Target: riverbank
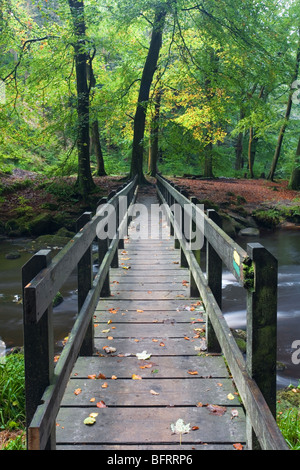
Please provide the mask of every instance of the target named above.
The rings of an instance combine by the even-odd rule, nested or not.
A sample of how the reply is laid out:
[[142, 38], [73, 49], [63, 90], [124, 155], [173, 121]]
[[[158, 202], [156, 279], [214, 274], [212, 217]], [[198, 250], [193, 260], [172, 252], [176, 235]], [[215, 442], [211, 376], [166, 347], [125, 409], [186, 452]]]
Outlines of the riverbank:
[[76, 220], [84, 211], [96, 211], [98, 201], [120, 186], [120, 176], [101, 177], [93, 178], [96, 186], [86, 202], [82, 200], [75, 187], [75, 177], [54, 177], [50, 179], [35, 173], [17, 169], [10, 175], [0, 175], [0, 236], [11, 237], [38, 237], [42, 235], [50, 235], [57, 233], [59, 229], [63, 228], [69, 231], [75, 231]]
[[222, 217], [223, 229], [229, 236], [233, 237], [237, 235], [258, 235], [258, 230], [273, 230], [277, 228], [296, 229], [300, 228], [300, 192], [288, 189], [288, 181], [282, 180], [274, 182], [263, 179], [240, 179], [228, 178], [206, 179], [201, 178], [197, 179], [185, 177], [186, 178], [171, 178], [172, 181], [188, 192], [188, 194], [197, 198], [200, 204], [204, 204], [206, 209], [215, 209]]

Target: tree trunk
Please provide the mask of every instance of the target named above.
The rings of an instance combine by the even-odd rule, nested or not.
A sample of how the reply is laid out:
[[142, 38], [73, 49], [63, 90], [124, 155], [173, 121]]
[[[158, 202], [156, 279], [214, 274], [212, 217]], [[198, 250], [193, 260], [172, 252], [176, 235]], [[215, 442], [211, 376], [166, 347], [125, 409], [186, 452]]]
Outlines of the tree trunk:
[[89, 142], [89, 92], [87, 82], [87, 68], [86, 66], [88, 57], [85, 48], [85, 43], [86, 35], [84, 15], [84, 6], [83, 1], [75, 0], [68, 0], [74, 25], [74, 31], [76, 38], [76, 42], [74, 46], [75, 56], [76, 79], [77, 93], [77, 112], [78, 116], [77, 135], [78, 163], [77, 185], [80, 193], [85, 199], [89, 194], [90, 190], [95, 186], [92, 178], [90, 165]]
[[248, 155], [248, 165], [250, 176], [250, 178], [254, 178], [254, 174], [253, 169], [256, 151], [256, 150], [258, 139], [257, 137], [254, 137], [254, 130], [252, 126], [251, 126], [249, 130], [249, 136]]
[[97, 119], [95, 119], [91, 124], [91, 137], [90, 135], [91, 141], [91, 153], [95, 155], [97, 164], [96, 173], [97, 176], [105, 176], [107, 175], [105, 169], [104, 161], [103, 156], [100, 139], [99, 124]]
[[[235, 162], [235, 170], [241, 170], [243, 167], [244, 162], [243, 159], [243, 132], [240, 132], [238, 135], [236, 143], [235, 152], [236, 157]], [[240, 111], [240, 119], [241, 121], [244, 117], [244, 113], [241, 109]]]
[[160, 107], [162, 91], [161, 89], [156, 90], [154, 98], [155, 106], [154, 114], [150, 129], [150, 136], [149, 159], [149, 166], [148, 171], [150, 176], [155, 176], [157, 172], [157, 167], [159, 148], [159, 127]]
[[[273, 181], [277, 165], [279, 159], [285, 131], [287, 127], [289, 120], [291, 112], [292, 106], [292, 97], [293, 93], [290, 89], [290, 94], [289, 94], [287, 106], [283, 125], [281, 127], [278, 138], [277, 144], [273, 158], [270, 171], [268, 177], [269, 180]], [[300, 40], [299, 42], [297, 52], [296, 64], [293, 78], [292, 83], [297, 79], [299, 70], [300, 60]]]
[[133, 177], [137, 174], [139, 183], [147, 183], [143, 173], [143, 167], [144, 139], [147, 105], [149, 98], [149, 94], [151, 85], [157, 64], [160, 50], [162, 43], [162, 36], [166, 14], [166, 10], [160, 8], [156, 13], [153, 27], [151, 40], [146, 60], [143, 71], [140, 87], [137, 106], [134, 121], [134, 132], [131, 163], [130, 176]]
[[[99, 124], [97, 118], [94, 118], [91, 123], [90, 136], [90, 155], [94, 154], [96, 157], [97, 166], [96, 173], [97, 176], [106, 176], [106, 174], [103, 156], [100, 139]], [[90, 84], [89, 87], [90, 89], [96, 87], [96, 81], [93, 70], [92, 63], [91, 59], [88, 66], [88, 75]]]
[[289, 188], [295, 190], [300, 190], [300, 137], [299, 139], [295, 157], [295, 166], [293, 170], [292, 171], [291, 177], [289, 183]]
[[211, 178], [215, 177], [214, 176], [213, 173], [213, 146], [212, 142], [209, 142], [206, 146], [204, 150], [205, 154], [204, 173], [204, 177]]

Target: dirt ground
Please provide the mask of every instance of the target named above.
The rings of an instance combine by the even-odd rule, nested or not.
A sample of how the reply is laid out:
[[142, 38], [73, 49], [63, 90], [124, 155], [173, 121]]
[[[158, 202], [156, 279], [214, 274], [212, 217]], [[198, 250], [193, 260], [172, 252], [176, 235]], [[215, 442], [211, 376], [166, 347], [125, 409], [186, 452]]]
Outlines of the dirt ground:
[[300, 192], [288, 189], [288, 181], [283, 181], [273, 182], [262, 179], [239, 179], [221, 178], [214, 180], [198, 180], [183, 178], [172, 178], [172, 181], [188, 191], [190, 195], [196, 196], [199, 200], [209, 200], [214, 203], [223, 208], [230, 207], [231, 204], [235, 204], [238, 196], [244, 197], [243, 207], [249, 212], [260, 207], [271, 208], [279, 205], [300, 205]]

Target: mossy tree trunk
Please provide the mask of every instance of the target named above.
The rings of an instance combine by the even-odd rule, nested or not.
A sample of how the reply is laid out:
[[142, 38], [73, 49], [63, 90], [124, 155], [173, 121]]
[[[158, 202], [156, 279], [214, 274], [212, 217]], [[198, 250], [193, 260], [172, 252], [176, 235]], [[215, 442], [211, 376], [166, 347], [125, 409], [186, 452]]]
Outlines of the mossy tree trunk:
[[84, 15], [84, 5], [83, 1], [77, 0], [68, 0], [74, 27], [74, 32], [76, 40], [74, 45], [76, 76], [77, 98], [77, 112], [78, 116], [77, 131], [78, 168], [77, 182], [78, 190], [83, 197], [87, 198], [91, 190], [95, 187], [91, 172], [89, 146], [90, 142], [89, 135], [89, 92], [87, 80], [87, 68], [88, 54], [86, 48], [86, 31]]
[[289, 188], [295, 190], [300, 190], [300, 137], [299, 139], [295, 157], [295, 165], [292, 171], [292, 172], [289, 183]]
[[130, 177], [137, 175], [139, 183], [147, 183], [146, 179], [143, 173], [144, 137], [147, 107], [150, 90], [154, 74], [156, 70], [159, 54], [162, 43], [162, 37], [167, 11], [162, 7], [158, 7], [155, 16], [150, 44], [141, 79], [138, 101], [134, 121], [134, 134], [133, 141], [131, 162]]
[[154, 114], [150, 127], [150, 135], [149, 158], [149, 166], [148, 170], [150, 176], [155, 176], [157, 172], [157, 166], [159, 150], [159, 129], [160, 107], [162, 92], [163, 90], [159, 89], [155, 91], [154, 99], [154, 103], [155, 107]]

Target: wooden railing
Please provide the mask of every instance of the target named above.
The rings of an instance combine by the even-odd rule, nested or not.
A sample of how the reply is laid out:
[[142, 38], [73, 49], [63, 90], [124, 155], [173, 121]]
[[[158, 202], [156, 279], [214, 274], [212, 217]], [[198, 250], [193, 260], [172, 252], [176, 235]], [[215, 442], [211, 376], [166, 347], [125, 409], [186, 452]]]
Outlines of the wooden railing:
[[[88, 356], [94, 353], [93, 330], [93, 316], [99, 297], [109, 295], [109, 267], [118, 267], [118, 247], [122, 248], [123, 238], [126, 233], [129, 221], [128, 213], [136, 198], [137, 177], [129, 183], [99, 201], [97, 213], [93, 217], [91, 212], [84, 213], [77, 221], [78, 234], [52, 259], [50, 250], [40, 250], [24, 265], [22, 274], [23, 290], [24, 336], [26, 412], [27, 448], [31, 450], [38, 449], [55, 449], [55, 421], [70, 374], [78, 355]], [[78, 315], [57, 363], [54, 365], [54, 350], [52, 308], [52, 303], [55, 296], [75, 269], [77, 269], [78, 285]], [[116, 212], [118, 221], [110, 238], [97, 237], [98, 224], [106, 220], [107, 212], [113, 205]], [[98, 255], [99, 269], [94, 278], [93, 273], [92, 245], [95, 240], [98, 245]]]
[[[157, 175], [157, 193], [166, 215], [170, 222], [171, 234], [175, 235], [175, 246], [181, 249], [181, 265], [189, 268], [190, 272], [191, 296], [200, 296], [205, 306], [207, 326], [207, 351], [223, 352], [246, 411], [247, 445], [249, 449], [257, 448], [273, 450], [288, 450], [287, 445], [276, 423], [276, 363], [277, 341], [277, 261], [260, 243], [248, 243], [246, 252], [222, 230], [220, 218], [214, 210], [209, 210], [205, 213], [202, 207], [195, 198], [189, 199], [187, 193], [160, 175]], [[222, 267], [223, 263], [246, 290], [247, 302], [247, 347], [245, 360], [222, 313]], [[190, 233], [195, 237], [204, 236], [206, 253], [206, 275], [200, 267], [200, 248], [193, 249], [188, 236], [182, 233], [182, 228], [191, 223]], [[178, 205], [181, 210], [181, 222], [176, 216]], [[186, 223], [185, 218], [189, 218], [190, 222]]]

